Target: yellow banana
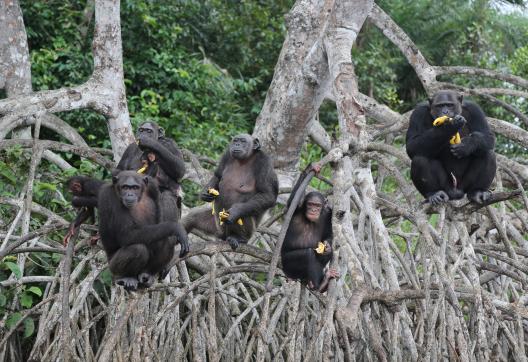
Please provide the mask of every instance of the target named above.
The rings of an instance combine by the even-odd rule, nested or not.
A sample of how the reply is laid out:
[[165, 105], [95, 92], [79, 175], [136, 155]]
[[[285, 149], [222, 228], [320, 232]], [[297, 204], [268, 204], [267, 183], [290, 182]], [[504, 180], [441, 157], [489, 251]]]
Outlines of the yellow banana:
[[[224, 209], [220, 212], [219, 213], [220, 225], [223, 225], [224, 221], [229, 217], [229, 213]], [[237, 221], [237, 224], [241, 226], [243, 226], [243, 222], [241, 218], [240, 217]]]
[[[433, 126], [439, 126], [445, 123], [446, 121], [451, 120], [451, 118], [447, 116], [443, 116], [436, 118], [433, 122]], [[457, 144], [461, 143], [461, 137], [458, 131], [450, 140], [450, 144]]]
[[319, 254], [323, 254], [325, 250], [325, 244], [322, 242], [318, 242], [318, 244], [317, 248], [313, 249]]

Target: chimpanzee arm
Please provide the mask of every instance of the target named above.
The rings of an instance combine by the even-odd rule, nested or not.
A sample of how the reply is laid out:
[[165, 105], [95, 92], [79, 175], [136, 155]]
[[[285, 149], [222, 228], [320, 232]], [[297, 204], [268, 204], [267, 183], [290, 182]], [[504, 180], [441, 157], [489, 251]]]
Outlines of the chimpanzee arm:
[[182, 237], [185, 233], [180, 225], [176, 222], [169, 221], [171, 222], [163, 222], [151, 225], [135, 226], [131, 226], [130, 228], [122, 230], [120, 234], [116, 236], [118, 242], [121, 247], [133, 244], [145, 244], [147, 245], [166, 238], [170, 236], [176, 236], [180, 242]]
[[406, 149], [407, 153], [411, 159], [415, 156], [435, 157], [439, 154], [448, 142], [451, 137], [457, 132], [457, 128], [450, 124], [445, 123], [444, 125], [438, 127], [432, 126], [433, 120], [430, 114], [430, 107], [422, 103], [416, 107], [411, 116], [409, 127], [406, 137]]
[[470, 102], [464, 102], [464, 110], [463, 114], [467, 121], [467, 127], [469, 128], [470, 132], [469, 136], [463, 138], [463, 143], [469, 142], [475, 150], [471, 153], [481, 154], [494, 149], [495, 143], [495, 137], [493, 133], [490, 129], [484, 113], [477, 104]]
[[255, 169], [256, 194], [251, 197], [251, 199], [243, 203], [236, 203], [232, 205], [229, 211], [230, 217], [228, 219], [235, 220], [241, 217], [262, 215], [266, 210], [274, 206], [278, 195], [278, 180], [273, 168], [271, 160], [265, 155], [259, 152], [258, 156], [255, 161]]
[[[293, 200], [298, 189], [305, 178], [311, 165], [308, 165], [306, 169], [302, 171], [296, 183], [293, 187], [292, 189], [289, 197], [286, 204], [286, 205], [288, 209], [290, 205]], [[297, 207], [297, 209], [298, 209], [302, 206], [300, 202]]]
[[139, 142], [140, 147], [150, 149], [157, 155], [159, 165], [168, 176], [175, 181], [181, 180], [185, 173], [185, 166], [181, 152], [177, 147], [174, 141], [166, 137], [161, 137], [156, 141], [149, 138], [141, 138]]
[[229, 158], [229, 151], [225, 152], [222, 157], [217, 167], [214, 172], [213, 176], [205, 186], [203, 191], [201, 195], [201, 199], [208, 202], [212, 201], [215, 198], [207, 192], [211, 188], [218, 190], [219, 188], [219, 183], [222, 177], [223, 172], [226, 166], [227, 162]]
[[88, 208], [82, 207], [78, 212], [76, 217], [72, 223], [73, 227], [78, 227], [87, 220], [91, 217], [93, 218], [94, 214], [94, 209], [92, 208]]
[[127, 147], [120, 160], [116, 168], [117, 169], [122, 171], [125, 170], [136, 170], [142, 167], [141, 158], [142, 151], [139, 148], [136, 143], [132, 143]]
[[97, 207], [98, 200], [97, 196], [73, 196], [72, 201], [72, 205], [75, 207]]
[[332, 242], [333, 238], [332, 225], [332, 209], [327, 206], [324, 210], [324, 214], [321, 219], [324, 223], [321, 241], [328, 243], [329, 247], [323, 254], [316, 254], [318, 261], [324, 266], [333, 259], [333, 247]]

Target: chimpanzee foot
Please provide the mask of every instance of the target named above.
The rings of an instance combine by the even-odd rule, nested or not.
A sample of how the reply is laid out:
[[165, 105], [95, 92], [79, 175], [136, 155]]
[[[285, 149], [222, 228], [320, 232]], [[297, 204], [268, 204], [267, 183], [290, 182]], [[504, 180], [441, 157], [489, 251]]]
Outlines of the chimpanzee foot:
[[427, 197], [427, 201], [433, 205], [434, 206], [436, 206], [446, 202], [449, 201], [449, 197], [447, 193], [442, 190], [440, 190], [431, 195]]
[[468, 199], [478, 204], [482, 204], [486, 202], [491, 199], [492, 193], [489, 191], [474, 191], [469, 193], [468, 194]]
[[326, 277], [330, 278], [328, 279], [338, 278], [340, 277], [340, 273], [337, 270], [329, 268], [326, 273]]
[[121, 277], [123, 278], [116, 279], [116, 284], [124, 287], [126, 290], [131, 291], [136, 290], [138, 287], [138, 279], [133, 277]]
[[246, 243], [248, 242], [244, 239], [231, 236], [227, 236], [226, 240], [229, 244], [231, 246], [232, 250], [236, 250], [239, 247], [240, 243]]
[[155, 280], [155, 276], [145, 272], [139, 275], [138, 278], [140, 285], [140, 287], [144, 288], [148, 288], [154, 284]]

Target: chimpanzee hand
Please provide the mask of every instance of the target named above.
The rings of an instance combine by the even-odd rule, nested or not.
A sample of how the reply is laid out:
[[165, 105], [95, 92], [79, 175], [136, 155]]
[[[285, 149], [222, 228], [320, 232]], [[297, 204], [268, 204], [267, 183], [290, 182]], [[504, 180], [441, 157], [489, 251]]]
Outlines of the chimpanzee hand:
[[200, 194], [200, 199], [206, 202], [212, 202], [214, 200], [215, 196], [211, 194], [206, 190]]
[[227, 212], [229, 213], [229, 217], [225, 220], [225, 223], [229, 225], [234, 224], [235, 224], [240, 217], [241, 217], [240, 212], [240, 208], [239, 204], [235, 204], [231, 206], [231, 207]]
[[322, 255], [327, 255], [332, 254], [333, 251], [332, 248], [331, 244], [326, 241], [327, 240], [323, 241], [325, 248]]
[[467, 157], [473, 153], [475, 151], [476, 147], [474, 143], [472, 141], [470, 137], [467, 137], [462, 139], [461, 143], [457, 144], [454, 144], [450, 146], [451, 153], [456, 157], [459, 158], [463, 158]]
[[189, 251], [189, 245], [187, 235], [183, 236], [179, 238], [180, 247], [180, 251], [179, 256], [181, 258], [185, 256]]
[[446, 124], [450, 125], [452, 128], [458, 131], [459, 130], [466, 124], [466, 120], [462, 115], [458, 115], [454, 117], [451, 122], [447, 123]]
[[138, 145], [140, 148], [141, 149], [152, 149], [156, 147], [157, 141], [152, 139], [152, 138], [144, 136], [140, 136], [138, 139]]

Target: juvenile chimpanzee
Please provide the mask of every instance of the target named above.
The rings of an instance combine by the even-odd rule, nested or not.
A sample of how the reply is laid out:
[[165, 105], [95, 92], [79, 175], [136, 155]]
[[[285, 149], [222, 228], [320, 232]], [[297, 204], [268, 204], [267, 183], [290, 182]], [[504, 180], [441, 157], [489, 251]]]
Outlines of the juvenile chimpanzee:
[[224, 239], [235, 249], [242, 243], [246, 244], [259, 222], [264, 212], [275, 204], [278, 193], [278, 180], [270, 159], [260, 148], [259, 140], [247, 134], [242, 134], [234, 137], [228, 149], [222, 157], [214, 174], [201, 195], [201, 199], [213, 203], [213, 210], [198, 211], [189, 213], [183, 220], [184, 228], [189, 232], [195, 228]]
[[[411, 166], [411, 177], [416, 188], [431, 204], [435, 205], [448, 201], [462, 198], [466, 192], [469, 199], [477, 203], [482, 203], [488, 200], [492, 195], [488, 190], [494, 178], [496, 170], [496, 159], [494, 151], [495, 138], [489, 127], [483, 112], [477, 104], [462, 100], [462, 96], [453, 91], [443, 90], [436, 93], [429, 102], [417, 105], [411, 116], [410, 123], [406, 138], [406, 146], [407, 152], [412, 161]], [[447, 116], [447, 120], [440, 125], [437, 119], [442, 116]], [[461, 135], [461, 141], [455, 139]]]
[[66, 245], [74, 234], [80, 225], [91, 217], [94, 221], [94, 208], [97, 207], [97, 200], [99, 191], [104, 183], [104, 181], [99, 180], [84, 176], [72, 176], [67, 182], [69, 191], [73, 194], [72, 201], [72, 205], [78, 209], [76, 217], [70, 225], [67, 233], [63, 239], [64, 244]]
[[161, 194], [162, 212], [162, 220], [166, 221], [179, 219], [181, 210], [180, 182], [185, 173], [185, 165], [183, 159], [183, 155], [173, 140], [164, 136], [164, 130], [152, 121], [148, 121], [141, 124], [138, 129], [136, 137], [138, 143], [133, 143], [128, 146], [116, 168], [119, 170], [134, 170], [153, 177], [157, 180]]
[[[309, 288], [321, 292], [326, 292], [330, 279], [340, 276], [334, 269], [330, 269], [325, 273], [324, 268], [331, 260], [333, 255], [332, 244], [332, 210], [327, 204], [325, 196], [318, 192], [309, 192], [304, 198], [293, 215], [281, 249], [282, 268], [288, 278], [298, 279], [307, 284]], [[310, 170], [310, 165], [301, 175], [293, 189], [287, 202], [287, 207], [289, 207], [300, 185]], [[321, 169], [316, 163], [312, 167], [317, 173]]]
[[160, 221], [159, 189], [155, 180], [149, 176], [145, 176], [133, 171], [123, 171], [112, 177], [112, 184], [106, 184], [100, 191], [98, 200], [99, 222], [99, 232], [109, 263], [109, 268], [118, 284], [132, 290], [140, 286], [150, 286], [153, 282], [156, 275], [164, 276], [166, 272], [165, 268], [172, 258], [174, 253], [174, 240], [178, 240], [181, 246], [180, 257], [186, 254], [189, 249], [186, 232], [178, 221]]

